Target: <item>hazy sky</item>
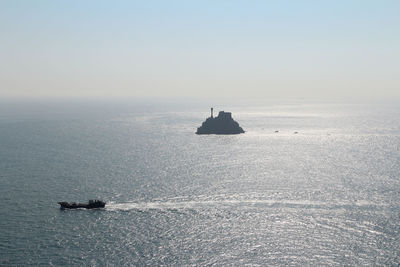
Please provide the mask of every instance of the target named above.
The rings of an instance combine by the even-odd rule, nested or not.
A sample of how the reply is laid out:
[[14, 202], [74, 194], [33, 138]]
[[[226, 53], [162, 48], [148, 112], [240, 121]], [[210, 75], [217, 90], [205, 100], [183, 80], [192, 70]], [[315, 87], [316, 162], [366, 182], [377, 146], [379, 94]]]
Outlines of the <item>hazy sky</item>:
[[225, 96], [254, 98], [295, 97], [341, 97], [400, 98], [400, 0], [316, 1], [254, 1], [250, 0], [152, 1], [114, 1], [0, 0], [0, 97], [68, 97], [72, 96], [119, 97], [220, 97]]

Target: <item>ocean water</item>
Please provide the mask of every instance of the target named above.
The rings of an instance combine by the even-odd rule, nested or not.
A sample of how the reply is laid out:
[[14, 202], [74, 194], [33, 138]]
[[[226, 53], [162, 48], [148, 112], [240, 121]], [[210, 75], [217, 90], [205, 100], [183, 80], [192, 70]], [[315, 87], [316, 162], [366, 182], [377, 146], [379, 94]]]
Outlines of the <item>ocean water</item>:
[[[157, 107], [134, 104], [113, 105], [59, 104], [14, 104], [0, 106], [0, 265], [5, 266], [111, 266], [137, 265], [202, 266], [213, 265], [250, 266], [399, 266], [400, 260], [400, 104], [365, 105], [326, 103], [283, 103], [252, 106], [227, 106], [214, 109], [230, 111], [247, 133], [233, 136], [198, 136], [193, 133], [209, 113], [209, 106], [196, 105]], [[60, 210], [57, 201], [86, 201], [94, 197], [108, 202], [104, 210]]]

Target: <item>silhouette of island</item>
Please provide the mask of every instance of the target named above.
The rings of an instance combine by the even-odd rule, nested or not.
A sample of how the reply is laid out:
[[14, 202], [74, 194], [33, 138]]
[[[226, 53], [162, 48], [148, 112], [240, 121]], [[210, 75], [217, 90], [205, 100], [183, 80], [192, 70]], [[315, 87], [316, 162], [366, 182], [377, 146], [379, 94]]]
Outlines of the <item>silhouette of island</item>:
[[244, 133], [244, 131], [235, 120], [233, 120], [231, 112], [228, 112], [220, 111], [217, 117], [213, 118], [213, 108], [211, 108], [211, 117], [208, 117], [197, 130], [196, 134], [237, 134]]

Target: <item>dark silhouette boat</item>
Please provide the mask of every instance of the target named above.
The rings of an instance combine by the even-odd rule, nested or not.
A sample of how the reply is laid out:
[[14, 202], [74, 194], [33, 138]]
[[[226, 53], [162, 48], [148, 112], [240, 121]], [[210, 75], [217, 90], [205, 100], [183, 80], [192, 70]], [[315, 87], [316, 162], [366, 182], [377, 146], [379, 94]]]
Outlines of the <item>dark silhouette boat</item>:
[[87, 203], [80, 203], [70, 202], [72, 203], [64, 202], [58, 202], [59, 205], [60, 203], [60, 208], [63, 209], [75, 209], [82, 208], [89, 209], [104, 208], [106, 203], [107, 202], [105, 202], [98, 200], [89, 200], [89, 202]]

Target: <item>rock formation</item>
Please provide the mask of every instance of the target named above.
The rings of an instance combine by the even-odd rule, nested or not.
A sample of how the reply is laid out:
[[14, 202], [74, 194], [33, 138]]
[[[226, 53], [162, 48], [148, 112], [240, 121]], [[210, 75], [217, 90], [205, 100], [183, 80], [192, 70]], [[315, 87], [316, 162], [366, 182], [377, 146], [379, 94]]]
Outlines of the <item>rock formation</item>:
[[231, 112], [228, 112], [220, 111], [217, 117], [213, 118], [213, 108], [211, 108], [211, 117], [207, 118], [197, 130], [196, 134], [237, 134], [244, 133], [244, 131], [235, 120], [233, 120]]

